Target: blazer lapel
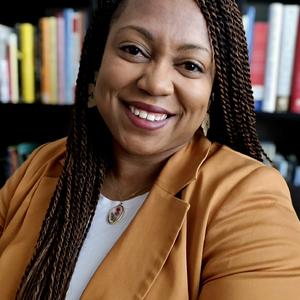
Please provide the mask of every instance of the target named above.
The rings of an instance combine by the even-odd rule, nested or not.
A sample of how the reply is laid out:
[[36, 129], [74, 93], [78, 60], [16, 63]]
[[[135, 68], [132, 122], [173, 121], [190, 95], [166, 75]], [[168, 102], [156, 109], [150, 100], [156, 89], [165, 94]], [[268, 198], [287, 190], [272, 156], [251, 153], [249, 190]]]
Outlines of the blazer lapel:
[[152, 190], [138, 214], [111, 250], [97, 270], [89, 283], [82, 296], [81, 300], [98, 299], [114, 300], [117, 299], [127, 300], [140, 299], [144, 298], [163, 265], [169, 254], [180, 230], [185, 216], [189, 208], [189, 204], [169, 194], [158, 186], [155, 186]]
[[207, 139], [202, 138], [200, 142], [196, 136], [195, 140], [171, 157], [162, 171], [143, 205], [134, 219], [105, 258], [97, 270], [87, 286], [81, 298], [83, 300], [98, 299], [113, 300], [120, 299], [125, 300], [144, 299], [163, 266], [173, 246], [180, 231], [190, 205], [186, 202], [176, 197], [176, 194], [197, 177], [199, 168], [208, 156], [211, 144]]

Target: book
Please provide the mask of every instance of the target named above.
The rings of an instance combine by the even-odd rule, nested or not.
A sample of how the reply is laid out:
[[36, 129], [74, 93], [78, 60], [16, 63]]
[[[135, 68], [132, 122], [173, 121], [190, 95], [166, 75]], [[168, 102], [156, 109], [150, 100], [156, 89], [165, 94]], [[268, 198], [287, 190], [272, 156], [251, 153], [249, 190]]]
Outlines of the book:
[[300, 18], [299, 16], [298, 25], [298, 31], [297, 35], [296, 46], [294, 64], [292, 79], [291, 93], [290, 106], [290, 111], [294, 113], [300, 113]]
[[65, 44], [64, 42], [65, 48], [65, 60], [64, 58], [65, 66], [65, 104], [73, 104], [74, 100], [74, 94], [73, 96], [74, 88], [74, 69], [73, 64], [74, 66], [73, 57], [74, 59], [73, 30], [73, 25], [74, 13], [75, 13], [74, 9], [70, 8], [65, 8], [63, 11], [64, 20], [65, 26]]
[[281, 43], [281, 37], [283, 14], [283, 3], [272, 3], [269, 7], [269, 25], [267, 47], [267, 56], [265, 69], [264, 86], [264, 98], [262, 108], [263, 111], [272, 113], [275, 112], [276, 106], [276, 101], [278, 80], [279, 68], [279, 63]]
[[41, 70], [40, 89], [41, 101], [45, 104], [50, 104], [50, 97], [51, 99], [50, 92], [50, 68], [49, 63], [50, 65], [49, 51], [50, 47], [49, 32], [49, 26], [48, 17], [42, 17], [39, 21], [40, 43], [40, 62], [41, 60], [40, 66]]
[[1, 73], [0, 80], [0, 102], [5, 103], [11, 102], [10, 101], [10, 82], [9, 61], [9, 49], [8, 45], [11, 32], [12, 34], [13, 28], [3, 25], [0, 24], [0, 75]]
[[58, 11], [56, 15], [57, 25], [57, 80], [58, 84], [57, 88], [58, 98], [58, 104], [64, 104], [65, 100], [65, 46], [65, 20], [62, 11]]
[[252, 56], [250, 66], [250, 71], [255, 107], [255, 111], [262, 111], [262, 106], [264, 94], [264, 78], [265, 72], [266, 54], [267, 46], [268, 26], [268, 22], [255, 22], [254, 26], [253, 39], [253, 45]]
[[276, 108], [276, 112], [287, 112], [289, 108], [289, 104], [290, 100], [293, 70], [293, 66], [295, 57], [295, 53], [297, 34], [298, 28], [299, 12], [300, 8], [299, 5], [284, 5], [283, 10], [283, 17], [281, 38], [281, 42], [279, 64], [278, 82], [277, 91]]
[[20, 50], [21, 62], [20, 67], [21, 87], [21, 91], [22, 101], [25, 103], [33, 103], [35, 100], [35, 67], [34, 60], [35, 62], [34, 46], [34, 42], [35, 30], [33, 25], [29, 23], [20, 23], [18, 26], [19, 30]]
[[251, 5], [247, 8], [246, 16], [247, 14], [246, 21], [245, 32], [246, 36], [248, 52], [249, 62], [251, 63], [252, 54], [253, 44], [253, 38], [254, 26], [255, 22], [256, 10], [255, 6]]
[[48, 26], [49, 44], [49, 48], [47, 49], [48, 53], [49, 65], [50, 87], [49, 85], [50, 98], [49, 100], [50, 104], [57, 104], [58, 102], [58, 70], [57, 49], [57, 24], [56, 17], [52, 16], [48, 17], [47, 16]]

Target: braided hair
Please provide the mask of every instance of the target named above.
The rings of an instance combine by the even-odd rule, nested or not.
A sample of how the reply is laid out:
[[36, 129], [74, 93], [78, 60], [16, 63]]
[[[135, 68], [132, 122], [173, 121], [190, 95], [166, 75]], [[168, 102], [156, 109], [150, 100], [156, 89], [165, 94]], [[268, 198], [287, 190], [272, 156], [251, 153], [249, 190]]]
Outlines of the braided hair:
[[[67, 139], [65, 163], [55, 191], [46, 214], [32, 258], [26, 269], [17, 293], [16, 299], [53, 299], [57, 300], [64, 299], [72, 276], [79, 253], [92, 221], [106, 171], [112, 160], [110, 156], [111, 142], [111, 135], [96, 108], [87, 108], [88, 93], [88, 85], [94, 82], [94, 74], [99, 70], [111, 22], [120, 15], [127, 0], [103, 1], [95, 12], [85, 38], [82, 51], [78, 76], [76, 83], [75, 101], [71, 131]], [[211, 125], [207, 136], [212, 140], [219, 142], [261, 161], [264, 154], [257, 136], [253, 97], [251, 87], [246, 40], [239, 10], [234, 0], [198, 0], [197, 2], [206, 20], [214, 54], [216, 73], [213, 91], [214, 95], [210, 107]]]

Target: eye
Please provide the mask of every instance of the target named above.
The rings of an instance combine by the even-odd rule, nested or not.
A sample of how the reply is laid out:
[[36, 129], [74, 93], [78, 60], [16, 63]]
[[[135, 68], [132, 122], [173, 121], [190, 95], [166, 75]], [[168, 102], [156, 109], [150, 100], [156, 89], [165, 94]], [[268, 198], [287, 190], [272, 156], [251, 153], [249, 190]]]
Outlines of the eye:
[[188, 62], [183, 63], [184, 68], [188, 71], [191, 72], [196, 72], [203, 73], [203, 69], [199, 64], [192, 62], [188, 61]]
[[131, 55], [136, 56], [143, 56], [147, 57], [146, 56], [141, 50], [141, 49], [133, 45], [126, 45], [119, 48], [121, 49], [121, 50]]

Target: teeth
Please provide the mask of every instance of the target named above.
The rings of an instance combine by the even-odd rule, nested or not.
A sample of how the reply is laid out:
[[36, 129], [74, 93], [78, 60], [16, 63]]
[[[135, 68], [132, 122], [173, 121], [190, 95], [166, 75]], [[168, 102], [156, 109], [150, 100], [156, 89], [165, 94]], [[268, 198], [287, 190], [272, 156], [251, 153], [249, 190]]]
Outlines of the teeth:
[[167, 118], [167, 114], [152, 113], [142, 110], [138, 109], [135, 107], [131, 105], [130, 104], [129, 108], [132, 113], [142, 119], [147, 119], [147, 120], [152, 122], [165, 120]]

